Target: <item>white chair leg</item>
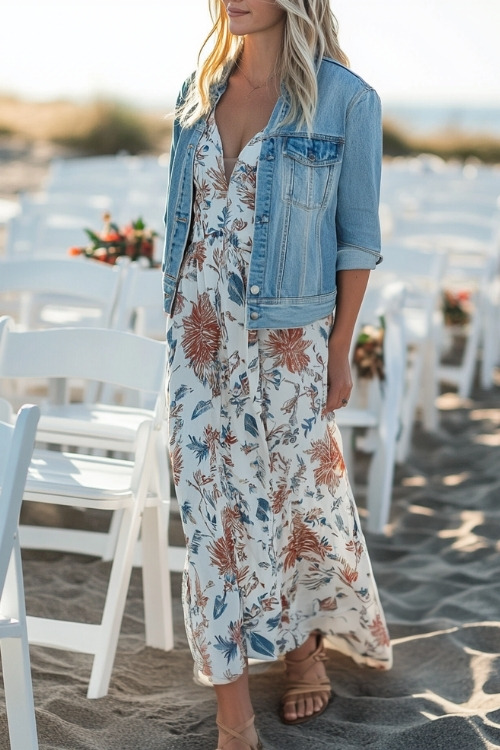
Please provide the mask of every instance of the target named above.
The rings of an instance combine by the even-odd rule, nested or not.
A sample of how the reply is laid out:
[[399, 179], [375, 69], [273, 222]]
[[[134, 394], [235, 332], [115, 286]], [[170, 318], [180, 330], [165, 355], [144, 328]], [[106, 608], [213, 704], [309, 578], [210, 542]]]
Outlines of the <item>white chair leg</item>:
[[118, 536], [116, 550], [108, 585], [108, 593], [105, 604], [98, 638], [99, 644], [94, 658], [87, 696], [89, 698], [99, 698], [107, 694], [119, 636], [134, 559], [136, 545], [139, 534], [141, 519], [140, 514], [136, 508], [127, 508], [123, 510], [121, 529]]
[[472, 387], [478, 355], [481, 331], [481, 324], [480, 322], [482, 314], [481, 309], [481, 301], [477, 301], [479, 309], [475, 311], [473, 320], [471, 323], [471, 329], [467, 337], [462, 365], [462, 372], [458, 386], [458, 393], [461, 398], [469, 398]]
[[38, 746], [30, 668], [27, 635], [25, 631], [22, 637], [2, 639], [0, 645], [7, 714], [8, 718], [9, 734], [11, 750], [37, 750]]
[[342, 426], [339, 430], [341, 437], [342, 444], [341, 449], [348, 475], [351, 488], [354, 493], [354, 462], [353, 449], [354, 431], [352, 427], [348, 426]]
[[12, 637], [3, 637], [0, 642], [1, 657], [11, 750], [38, 750], [38, 745], [31, 675], [28, 639], [27, 634], [21, 559], [19, 547], [16, 539], [10, 562], [2, 598], [2, 603], [11, 618], [15, 619], [12, 630]]
[[436, 432], [438, 428], [438, 412], [436, 404], [438, 395], [438, 379], [437, 374], [438, 370], [437, 351], [437, 333], [434, 333], [433, 337], [426, 343], [423, 374], [422, 375], [421, 404], [422, 424], [425, 430], [429, 432]]
[[168, 525], [166, 515], [169, 509], [158, 505], [145, 508], [142, 521], [143, 581], [143, 590], [145, 617], [146, 644], [152, 647], [170, 651], [173, 647], [173, 631], [170, 574], [168, 559]]
[[500, 281], [495, 280], [490, 291], [490, 297], [487, 302], [483, 317], [482, 344], [482, 358], [480, 374], [481, 387], [486, 390], [490, 389], [493, 384], [495, 366], [498, 364], [500, 335], [500, 295], [499, 291]]
[[117, 543], [117, 539], [119, 532], [123, 510], [115, 510], [112, 515], [106, 541], [104, 550], [102, 556], [103, 561], [109, 561], [113, 560]]
[[382, 436], [378, 448], [373, 454], [368, 475], [367, 500], [367, 508], [368, 512], [367, 529], [373, 533], [382, 533], [389, 516], [392, 496], [395, 456], [395, 441]]

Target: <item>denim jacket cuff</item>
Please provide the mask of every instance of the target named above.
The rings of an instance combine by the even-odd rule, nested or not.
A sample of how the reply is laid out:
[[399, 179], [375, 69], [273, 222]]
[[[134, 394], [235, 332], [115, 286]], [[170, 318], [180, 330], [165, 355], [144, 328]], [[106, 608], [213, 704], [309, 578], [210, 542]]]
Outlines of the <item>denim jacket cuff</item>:
[[381, 262], [382, 258], [380, 252], [374, 250], [353, 245], [339, 245], [337, 254], [336, 271], [361, 269], [370, 270], [374, 270], [377, 264]]

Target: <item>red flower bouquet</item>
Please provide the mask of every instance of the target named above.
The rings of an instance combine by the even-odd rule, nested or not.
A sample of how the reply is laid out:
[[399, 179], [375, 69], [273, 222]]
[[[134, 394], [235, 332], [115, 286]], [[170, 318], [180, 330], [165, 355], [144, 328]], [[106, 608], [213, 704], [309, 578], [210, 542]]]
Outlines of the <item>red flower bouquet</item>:
[[91, 243], [85, 247], [73, 247], [68, 250], [70, 255], [83, 255], [87, 257], [114, 265], [118, 257], [128, 257], [132, 262], [145, 257], [153, 267], [154, 263], [154, 240], [157, 235], [153, 230], [147, 229], [144, 221], [140, 218], [121, 229], [116, 224], [112, 222], [110, 214], [106, 213], [103, 217], [104, 223], [103, 229], [98, 233], [86, 228], [85, 231]]

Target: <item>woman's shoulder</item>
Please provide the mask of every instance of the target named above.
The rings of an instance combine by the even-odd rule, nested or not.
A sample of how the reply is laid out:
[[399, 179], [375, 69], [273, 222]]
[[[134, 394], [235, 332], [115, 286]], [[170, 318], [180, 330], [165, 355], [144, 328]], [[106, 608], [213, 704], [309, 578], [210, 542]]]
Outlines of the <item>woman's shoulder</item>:
[[358, 74], [338, 61], [328, 57], [323, 57], [318, 74], [318, 79], [319, 85], [323, 84], [329, 87], [334, 81], [337, 86], [340, 85], [346, 89], [346, 93], [355, 94], [363, 90], [374, 90], [372, 86], [368, 83]]

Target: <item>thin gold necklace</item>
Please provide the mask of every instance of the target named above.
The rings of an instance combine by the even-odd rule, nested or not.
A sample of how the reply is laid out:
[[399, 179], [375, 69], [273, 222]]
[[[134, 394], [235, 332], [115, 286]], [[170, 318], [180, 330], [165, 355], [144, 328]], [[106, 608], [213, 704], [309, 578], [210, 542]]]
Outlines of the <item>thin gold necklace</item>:
[[249, 96], [255, 91], [263, 88], [269, 84], [271, 80], [275, 77], [276, 74], [274, 72], [270, 74], [266, 80], [262, 84], [255, 86], [252, 83], [246, 75], [240, 66], [237, 60], [235, 62], [236, 66], [239, 70], [251, 88], [251, 91], [247, 94]]

